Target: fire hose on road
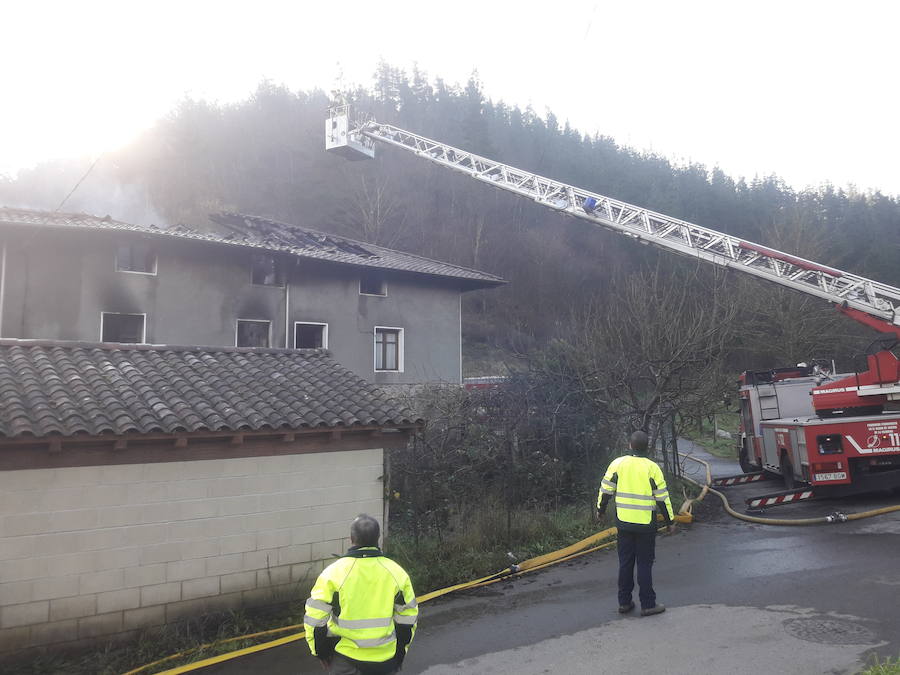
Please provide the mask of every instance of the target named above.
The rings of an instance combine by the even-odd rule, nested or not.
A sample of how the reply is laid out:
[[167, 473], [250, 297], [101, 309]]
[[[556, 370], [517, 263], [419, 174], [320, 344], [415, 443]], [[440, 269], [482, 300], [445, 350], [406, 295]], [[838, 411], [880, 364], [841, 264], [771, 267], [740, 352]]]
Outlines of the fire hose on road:
[[[453, 592], [483, 587], [513, 578], [560, 563], [569, 561], [596, 551], [615, 545], [616, 528], [608, 528], [565, 548], [517, 563], [498, 573], [430, 592], [417, 597], [417, 602], [421, 604]], [[218, 645], [296, 630], [296, 633], [274, 640], [163, 671], [158, 675], [177, 675], [304, 639], [304, 633], [302, 623], [275, 629], [232, 638], [214, 643]], [[203, 645], [189, 651], [171, 655], [127, 672], [123, 675], [138, 675], [151, 668], [172, 660], [182, 657], [213, 645]], [[676, 522], [690, 523], [694, 517], [682, 510], [675, 518]]]
[[[423, 594], [416, 599], [420, 604], [454, 592], [487, 586], [560, 563], [569, 561], [596, 551], [615, 545], [615, 528], [608, 528], [562, 549], [517, 563], [498, 573]], [[702, 484], [685, 476], [684, 479], [700, 488], [700, 495], [685, 501], [676, 517], [676, 522], [689, 523], [693, 522], [692, 507], [709, 493], [715, 494], [721, 501], [726, 512], [733, 517], [748, 522], [767, 525], [818, 525], [857, 520], [900, 511], [899, 505], [850, 514], [830, 514], [822, 517], [790, 519], [752, 516], [740, 513], [734, 510], [723, 493], [711, 487], [712, 479], [710, 467], [707, 462], [691, 455], [682, 455], [683, 460], [690, 460], [704, 466], [706, 482]], [[164, 671], [159, 675], [178, 675], [251, 654], [301, 640], [305, 637], [302, 624], [298, 624], [237, 637], [215, 643], [219, 645], [293, 631], [298, 631], [289, 635], [253, 646], [222, 654]], [[202, 645], [189, 651], [171, 655], [128, 672], [123, 675], [138, 675], [149, 669], [214, 645]]]
[[744, 521], [758, 524], [788, 526], [830, 524], [857, 520], [900, 511], [900, 504], [852, 514], [834, 513], [814, 518], [798, 518], [794, 519], [778, 518], [768, 518], [743, 514], [734, 510], [723, 493], [711, 487], [712, 479], [709, 463], [691, 455], [681, 455], [683, 459], [694, 461], [704, 466], [706, 471], [706, 484], [702, 485], [693, 479], [686, 477], [684, 479], [702, 489], [697, 498], [686, 500], [682, 508], [681, 513], [690, 513], [693, 503], [699, 502], [709, 493], [716, 495], [721, 501], [726, 512], [733, 517]]

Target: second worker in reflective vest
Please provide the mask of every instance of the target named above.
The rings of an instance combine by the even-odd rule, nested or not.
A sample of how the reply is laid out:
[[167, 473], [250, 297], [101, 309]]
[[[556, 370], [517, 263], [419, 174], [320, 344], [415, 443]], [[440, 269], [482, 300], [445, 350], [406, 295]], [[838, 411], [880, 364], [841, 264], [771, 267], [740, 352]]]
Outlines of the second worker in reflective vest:
[[648, 437], [644, 431], [635, 431], [630, 438], [630, 448], [633, 454], [620, 457], [611, 462], [601, 482], [597, 507], [599, 516], [603, 515], [610, 500], [615, 498], [619, 564], [618, 591], [619, 613], [627, 613], [633, 609], [634, 569], [636, 564], [642, 617], [665, 612], [665, 605], [657, 604], [652, 582], [652, 565], [655, 559], [656, 513], [660, 512], [670, 533], [674, 530], [674, 515], [664, 476], [658, 465], [647, 457]]
[[352, 523], [350, 532], [352, 545], [347, 554], [325, 568], [314, 585], [306, 605], [304, 624], [307, 642], [313, 655], [319, 658], [324, 668], [335, 675], [387, 675], [399, 671], [415, 631], [418, 614], [416, 598], [408, 575], [397, 563], [385, 557], [378, 547], [380, 528], [376, 519], [361, 514]]

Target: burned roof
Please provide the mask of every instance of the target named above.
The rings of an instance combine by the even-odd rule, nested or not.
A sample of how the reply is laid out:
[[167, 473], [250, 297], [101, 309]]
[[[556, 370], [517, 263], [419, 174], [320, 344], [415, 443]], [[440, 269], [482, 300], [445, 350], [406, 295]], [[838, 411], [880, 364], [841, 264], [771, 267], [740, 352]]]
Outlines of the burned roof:
[[261, 217], [237, 213], [221, 213], [209, 215], [212, 221], [237, 233], [251, 241], [265, 240], [279, 247], [289, 250], [299, 256], [366, 267], [386, 269], [462, 279], [480, 282], [478, 286], [491, 286], [505, 283], [503, 279], [486, 273], [363, 242], [324, 233], [307, 228]]
[[210, 221], [230, 232], [225, 235], [181, 225], [166, 227], [130, 224], [105, 217], [74, 213], [62, 213], [0, 207], [0, 225], [58, 227], [136, 232], [147, 235], [188, 239], [227, 245], [284, 252], [301, 257], [354, 266], [441, 277], [455, 280], [468, 289], [491, 287], [506, 283], [502, 278], [488, 273], [301, 227], [257, 216], [234, 213], [210, 214]]
[[0, 437], [8, 438], [113, 434], [172, 433], [203, 431], [299, 430], [309, 428], [346, 428], [358, 426], [408, 427], [422, 420], [378, 389], [338, 364], [325, 350], [296, 350], [182, 347], [17, 340], [0, 340]]

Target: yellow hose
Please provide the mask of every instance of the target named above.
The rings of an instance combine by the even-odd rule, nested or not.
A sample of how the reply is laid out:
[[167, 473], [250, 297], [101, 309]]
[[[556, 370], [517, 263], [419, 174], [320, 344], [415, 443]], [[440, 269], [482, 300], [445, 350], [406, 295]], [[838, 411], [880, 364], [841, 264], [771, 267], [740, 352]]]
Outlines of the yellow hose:
[[[430, 592], [416, 598], [420, 604], [452, 592], [486, 586], [582, 556], [614, 545], [616, 541], [600, 542], [615, 535], [616, 528], [607, 528], [565, 548], [526, 560], [499, 573]], [[298, 633], [275, 640], [163, 671], [158, 675], [177, 675], [225, 661], [299, 640], [305, 635], [301, 629]], [[161, 664], [190, 654], [216, 644], [224, 644], [303, 627], [299, 624], [227, 639], [216, 643], [207, 644], [178, 653], [139, 667], [122, 675], [134, 675]], [[682, 512], [675, 517], [676, 522], [689, 523], [693, 520], [691, 514]]]
[[[524, 561], [502, 572], [427, 593], [416, 598], [420, 604], [452, 592], [486, 586], [585, 555], [614, 545], [615, 541], [598, 543], [614, 535], [615, 528], [607, 528], [568, 547]], [[837, 518], [833, 515], [815, 518], [793, 519], [767, 518], [746, 515], [732, 509], [725, 495], [710, 487], [712, 480], [710, 466], [706, 461], [689, 455], [681, 455], [685, 459], [689, 459], [704, 466], [706, 471], [706, 484], [701, 484], [688, 477], [683, 478], [701, 489], [700, 494], [695, 498], [685, 500], [675, 520], [681, 523], [689, 523], [693, 521], [692, 510], [693, 504], [702, 501], [708, 493], [714, 493], [722, 502], [724, 508], [729, 515], [747, 522], [770, 525], [811, 525], [856, 520], [900, 511], [900, 505], [851, 514]], [[305, 636], [301, 629], [298, 633], [247, 648], [223, 654], [165, 671], [158, 675], [177, 675], [225, 661], [299, 640]], [[123, 675], [134, 675], [155, 666], [211, 646], [207, 644], [156, 661], [127, 672]], [[299, 624], [228, 639], [212, 644], [222, 644], [281, 632], [303, 627]]]
[[900, 511], [900, 505], [891, 506], [847, 515], [841, 514], [833, 514], [821, 517], [796, 519], [774, 518], [766, 518], [748, 515], [737, 512], [730, 505], [726, 496], [722, 493], [710, 487], [712, 481], [710, 467], [706, 461], [689, 455], [682, 455], [683, 459], [688, 459], [701, 464], [706, 468], [706, 485], [701, 485], [692, 479], [685, 477], [686, 480], [702, 488], [701, 493], [696, 499], [687, 501], [681, 510], [692, 508], [692, 502], [701, 501], [708, 491], [720, 498], [727, 513], [734, 517], [747, 522], [770, 525], [782, 525], [789, 526], [826, 524], [867, 518], [894, 512]]
[[[205, 649], [215, 645], [227, 644], [231, 642], [239, 641], [287, 631], [298, 628], [302, 628], [303, 624], [296, 624], [278, 628], [221, 640], [213, 643], [209, 643], [194, 647], [179, 653], [172, 654], [156, 661], [141, 666], [135, 669], [126, 672], [122, 675], [135, 675], [143, 671], [171, 660], [186, 656], [197, 651]], [[164, 671], [168, 673], [173, 671]]]

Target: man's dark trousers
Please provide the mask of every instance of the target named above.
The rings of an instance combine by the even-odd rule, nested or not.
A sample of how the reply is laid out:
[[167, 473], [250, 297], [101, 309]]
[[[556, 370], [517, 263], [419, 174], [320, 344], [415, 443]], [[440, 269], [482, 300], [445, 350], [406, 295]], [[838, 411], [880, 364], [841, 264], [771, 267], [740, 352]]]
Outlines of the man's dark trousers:
[[618, 534], [619, 575], [618, 582], [618, 600], [620, 606], [625, 606], [632, 602], [632, 593], [635, 585], [634, 576], [634, 568], [637, 564], [637, 580], [640, 588], [639, 597], [642, 609], [648, 609], [656, 606], [656, 596], [652, 586], [652, 567], [655, 557], [655, 544], [656, 534], [655, 530], [644, 532], [632, 532], [619, 529]]
[[358, 665], [341, 654], [336, 653], [331, 660], [330, 666], [328, 671], [329, 675], [364, 675], [368, 672], [376, 672], [385, 675], [398, 672], [391, 664], [372, 663], [371, 670], [363, 665]]

